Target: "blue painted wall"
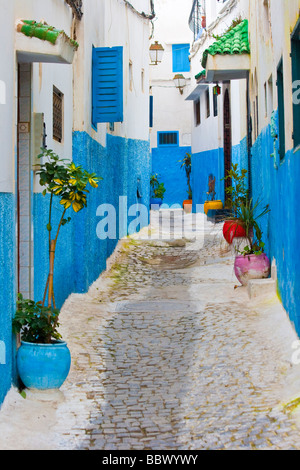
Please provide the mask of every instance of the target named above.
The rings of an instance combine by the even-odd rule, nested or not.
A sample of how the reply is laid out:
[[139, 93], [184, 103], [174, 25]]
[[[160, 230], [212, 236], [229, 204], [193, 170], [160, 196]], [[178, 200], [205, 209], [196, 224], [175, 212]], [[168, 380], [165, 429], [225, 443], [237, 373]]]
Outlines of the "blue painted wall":
[[[261, 133], [251, 149], [252, 198], [260, 203], [259, 210], [264, 208], [268, 204], [271, 212], [259, 220], [263, 233], [263, 240], [266, 244], [265, 251], [271, 260], [276, 259], [278, 283], [278, 293], [283, 305], [286, 310], [295, 329], [300, 337], [300, 252], [299, 247], [300, 219], [298, 215], [298, 205], [300, 198], [300, 149], [296, 152], [289, 150], [286, 154], [284, 160], [277, 165], [275, 159], [271, 156], [274, 152], [274, 142], [271, 136], [271, 129], [268, 125]], [[217, 149], [192, 155], [193, 206], [196, 210], [196, 204], [203, 204], [207, 198], [208, 178], [210, 173], [216, 175], [217, 179], [216, 189], [217, 193], [216, 198], [224, 201], [224, 183], [220, 181], [224, 174], [224, 166], [223, 149]], [[240, 168], [248, 169], [247, 139], [243, 139], [240, 144], [232, 148], [232, 163], [238, 163]]]
[[[188, 192], [187, 181], [184, 169], [180, 169], [181, 163], [179, 161], [183, 159], [186, 153], [191, 153], [191, 147], [159, 147], [152, 149], [152, 172], [160, 175], [159, 181], [164, 183], [166, 190], [165, 196], [163, 202], [168, 205], [179, 204], [182, 206], [184, 200], [188, 199]], [[192, 180], [191, 181], [192, 190], [193, 189]]]
[[15, 198], [13, 194], [7, 193], [0, 193], [0, 261], [1, 271], [0, 308], [0, 339], [1, 343], [0, 352], [0, 405], [11, 385], [11, 381], [15, 375], [15, 346], [12, 334], [11, 324], [16, 306], [16, 247], [15, 242], [16, 238], [15, 219]]
[[298, 204], [300, 196], [300, 150], [294, 153], [292, 149], [287, 152], [283, 161], [275, 169], [275, 161], [271, 155], [274, 151], [274, 142], [271, 136], [270, 126], [267, 126], [262, 132], [252, 148], [252, 158], [251, 162], [254, 200], [260, 199], [263, 204], [269, 204], [271, 211], [264, 220], [263, 229], [267, 246], [267, 252], [271, 258], [276, 260], [278, 281], [278, 292], [284, 306], [299, 336], [300, 334], [300, 259], [299, 244], [300, 222], [298, 215]]
[[[203, 205], [208, 199], [208, 187], [209, 175], [212, 174], [216, 177], [216, 184], [215, 188], [216, 192], [215, 200], [220, 200], [224, 203], [225, 196], [223, 179], [225, 175], [224, 162], [224, 150], [222, 148], [197, 153], [192, 155], [192, 171], [193, 193], [193, 211], [196, 211], [196, 205]], [[232, 164], [238, 163], [240, 168], [248, 169], [248, 161], [247, 138], [245, 138], [237, 145], [232, 147]]]
[[[62, 228], [58, 239], [55, 263], [54, 288], [57, 306], [60, 308], [67, 297], [73, 292], [82, 293], [87, 292], [90, 286], [99, 276], [106, 267], [106, 260], [113, 252], [120, 235], [117, 229], [117, 239], [109, 239], [101, 240], [97, 237], [96, 228], [101, 218], [96, 215], [97, 208], [102, 204], [111, 204], [115, 207], [117, 216], [119, 215], [119, 196], [128, 196], [127, 207], [138, 202], [150, 206], [149, 186], [151, 163], [149, 142], [122, 138], [108, 135], [106, 149], [94, 140], [85, 132], [74, 132], [73, 137], [73, 162], [103, 178], [97, 189], [90, 189], [90, 193], [87, 198], [87, 207], [76, 214], [71, 210], [67, 213], [73, 220]], [[45, 228], [47, 224], [49, 196], [44, 197], [40, 194], [34, 194], [34, 255], [35, 271], [34, 282], [35, 300], [40, 300], [43, 295], [44, 288], [48, 273], [48, 233]], [[61, 215], [61, 207], [59, 203], [53, 213], [53, 226], [57, 224]], [[127, 220], [125, 230], [121, 235], [127, 235], [130, 222], [136, 217], [131, 216]], [[138, 184], [142, 197], [138, 200], [137, 193]], [[143, 225], [147, 224], [150, 219], [146, 218]]]
[[223, 149], [216, 149], [197, 153], [192, 155], [192, 171], [193, 193], [193, 211], [196, 211], [196, 205], [202, 205], [209, 199], [207, 194], [208, 190], [209, 175], [212, 174], [216, 177], [216, 186], [215, 184], [216, 195], [215, 199], [224, 201], [224, 183], [220, 181], [224, 175], [224, 154]]

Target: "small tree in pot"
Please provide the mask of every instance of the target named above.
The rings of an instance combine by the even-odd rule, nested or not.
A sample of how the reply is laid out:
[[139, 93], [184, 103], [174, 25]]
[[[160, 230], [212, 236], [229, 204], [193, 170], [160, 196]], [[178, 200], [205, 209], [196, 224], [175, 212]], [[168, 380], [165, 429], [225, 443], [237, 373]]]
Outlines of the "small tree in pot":
[[226, 218], [223, 228], [223, 233], [224, 237], [229, 244], [231, 244], [235, 238], [246, 238], [246, 232], [238, 215], [238, 211], [242, 204], [245, 205], [249, 198], [249, 191], [246, 186], [247, 170], [243, 169], [239, 172], [238, 164], [232, 164], [231, 169], [223, 180], [230, 183], [225, 187], [226, 199], [225, 207], [231, 215]]
[[[61, 337], [58, 331], [59, 323], [59, 311], [56, 306], [53, 283], [54, 273], [54, 263], [57, 241], [62, 227], [70, 222], [71, 218], [66, 216], [69, 209], [77, 213], [87, 206], [87, 195], [89, 191], [86, 187], [98, 188], [98, 183], [102, 178], [97, 177], [95, 173], [89, 173], [80, 166], [77, 166], [72, 162], [61, 159], [51, 150], [42, 149], [42, 153], [37, 157], [45, 160], [39, 167], [37, 174], [40, 179], [40, 185], [45, 188], [42, 195], [49, 195], [49, 216], [47, 225], [49, 252], [49, 271], [42, 300], [37, 302], [27, 299], [23, 299], [22, 295], [18, 295], [17, 310], [13, 322], [13, 332], [21, 334], [22, 344], [18, 351], [17, 361], [20, 376], [25, 386], [36, 388], [58, 388], [65, 379], [70, 367], [70, 357], [65, 343], [60, 341]], [[61, 368], [54, 377], [52, 371], [47, 375], [46, 359], [49, 355], [50, 350], [54, 350], [55, 361]], [[61, 216], [53, 236], [54, 229], [52, 225], [54, 199], [58, 199], [62, 210]], [[60, 361], [57, 355], [65, 359]], [[42, 351], [38, 357], [38, 350]], [[36, 359], [38, 363], [34, 363]]]

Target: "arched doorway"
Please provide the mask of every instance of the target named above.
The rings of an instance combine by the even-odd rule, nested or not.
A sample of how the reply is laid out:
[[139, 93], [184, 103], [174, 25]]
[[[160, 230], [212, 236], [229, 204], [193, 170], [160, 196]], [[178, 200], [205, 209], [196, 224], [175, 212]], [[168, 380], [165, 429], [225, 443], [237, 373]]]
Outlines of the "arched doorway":
[[[229, 92], [226, 88], [224, 99], [224, 172], [226, 177], [231, 168], [231, 151], [232, 146], [231, 123], [231, 116], [230, 103]], [[231, 186], [231, 179], [226, 179], [225, 182], [225, 203], [227, 199], [226, 190], [227, 187]]]

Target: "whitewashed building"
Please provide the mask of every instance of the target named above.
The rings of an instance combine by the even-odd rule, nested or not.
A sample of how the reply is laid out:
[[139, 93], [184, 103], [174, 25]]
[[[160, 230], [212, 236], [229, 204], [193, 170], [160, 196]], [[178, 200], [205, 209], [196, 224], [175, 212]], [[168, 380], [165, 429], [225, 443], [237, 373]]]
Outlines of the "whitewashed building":
[[[181, 206], [183, 201], [188, 199], [188, 190], [186, 178], [184, 171], [180, 169], [180, 162], [186, 154], [191, 152], [191, 103], [184, 101], [189, 92], [191, 81], [191, 68], [189, 58], [189, 52], [193, 36], [188, 23], [192, 0], [188, 0], [184, 2], [177, 0], [156, 0], [155, 5], [156, 19], [154, 23], [154, 33], [150, 43], [154, 46], [156, 42], [163, 48], [162, 61], [150, 65], [151, 124], [150, 137], [152, 156], [152, 172], [159, 175], [160, 181], [164, 183], [166, 190], [164, 203], [170, 205], [178, 204]], [[181, 76], [180, 83], [173, 79], [177, 76]], [[180, 84], [182, 88], [177, 88]]]
[[[59, 308], [71, 292], [85, 292], [106, 266], [106, 260], [115, 248], [118, 238], [127, 234], [130, 217], [119, 223], [114, 237], [97, 236], [97, 231], [100, 215], [97, 209], [103, 204], [109, 204], [118, 216], [120, 212], [120, 199], [124, 210], [134, 204], [142, 203], [149, 207], [150, 198], [149, 185], [151, 166], [149, 135], [149, 33], [151, 23], [155, 17], [153, 0], [44, 0], [40, 2], [33, 0], [13, 0], [9, 2], [1, 0], [0, 38], [2, 45], [0, 53], [0, 137], [1, 147], [0, 170], [0, 261], [1, 265], [0, 328], [1, 355], [0, 366], [0, 404], [16, 375], [14, 359], [15, 348], [11, 333], [11, 322], [16, 306], [17, 293], [21, 292], [27, 299], [42, 300], [48, 269], [48, 236], [46, 227], [48, 219], [48, 198], [44, 197], [34, 167], [41, 147], [51, 149], [61, 157], [68, 159], [103, 178], [98, 188], [89, 195], [87, 208], [72, 217], [71, 223], [63, 227], [63, 236], [58, 241], [55, 265], [55, 281], [56, 303]], [[60, 212], [56, 209], [53, 213], [53, 224], [59, 220]], [[149, 221], [143, 219], [140, 225]]]

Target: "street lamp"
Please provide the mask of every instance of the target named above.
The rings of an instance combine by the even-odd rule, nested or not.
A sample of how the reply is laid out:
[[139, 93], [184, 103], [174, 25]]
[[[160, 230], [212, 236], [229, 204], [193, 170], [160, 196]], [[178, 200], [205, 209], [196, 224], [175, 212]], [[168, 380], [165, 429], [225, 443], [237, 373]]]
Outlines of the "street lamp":
[[156, 65], [162, 61], [162, 57], [164, 52], [164, 49], [161, 44], [158, 43], [158, 41], [154, 41], [156, 42], [150, 46], [150, 50], [149, 51], [150, 53], [151, 65]]
[[181, 74], [176, 74], [173, 79], [175, 84], [175, 87], [179, 89], [181, 95], [182, 93], [183, 95], [183, 89], [186, 85], [186, 81], [185, 77]]

